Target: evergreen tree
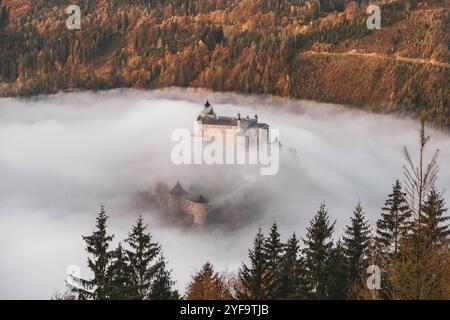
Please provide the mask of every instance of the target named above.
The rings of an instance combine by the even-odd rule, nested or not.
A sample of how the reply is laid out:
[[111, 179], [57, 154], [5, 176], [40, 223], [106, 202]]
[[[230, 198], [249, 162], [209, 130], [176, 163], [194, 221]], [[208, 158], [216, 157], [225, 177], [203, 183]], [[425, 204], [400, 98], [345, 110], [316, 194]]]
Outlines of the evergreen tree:
[[447, 210], [442, 194], [439, 193], [434, 186], [433, 186], [424, 204], [422, 214], [422, 219], [421, 219], [424, 241], [433, 248], [436, 248], [443, 244], [448, 244], [450, 234], [449, 225], [450, 217], [445, 215]]
[[108, 269], [108, 277], [110, 280], [108, 291], [110, 295], [110, 299], [117, 300], [127, 300], [131, 299], [136, 296], [136, 292], [134, 292], [135, 287], [133, 286], [132, 277], [132, 270], [129, 264], [129, 260], [125, 251], [119, 242], [118, 248], [112, 253], [112, 260], [111, 264]]
[[[387, 278], [388, 265], [386, 268], [383, 263], [383, 259], [380, 253], [379, 247], [375, 241], [371, 238], [367, 252], [367, 257], [365, 265], [365, 270], [362, 270], [358, 277], [348, 284], [347, 295], [347, 299], [370, 300], [375, 300], [386, 299], [391, 298], [389, 282]], [[373, 268], [369, 268], [369, 266], [373, 266]]]
[[377, 222], [376, 239], [378, 246], [386, 259], [390, 253], [395, 255], [398, 253], [398, 249], [401, 236], [407, 232], [411, 215], [406, 199], [406, 194], [402, 190], [401, 182], [397, 179], [392, 188], [392, 192], [388, 197], [382, 210], [381, 217]]
[[304, 277], [302, 265], [302, 262], [299, 257], [299, 242], [294, 232], [288, 240], [285, 247], [285, 252], [282, 258], [280, 269], [278, 293], [278, 299], [300, 299], [305, 298]]
[[343, 238], [343, 245], [348, 263], [349, 280], [352, 282], [359, 279], [361, 274], [366, 271], [367, 263], [368, 251], [370, 243], [370, 227], [364, 216], [363, 209], [360, 202], [358, 202], [353, 212], [353, 217], [351, 217], [351, 224], [346, 227], [345, 234]]
[[244, 262], [239, 273], [240, 287], [236, 288], [237, 294], [239, 299], [244, 300], [250, 299], [255, 300], [269, 299], [270, 294], [269, 285], [269, 274], [266, 263], [266, 259], [264, 249], [265, 238], [260, 227], [255, 238], [253, 248], [249, 250], [250, 265], [248, 267]]
[[110, 288], [110, 279], [108, 273], [108, 269], [111, 259], [111, 253], [109, 250], [109, 245], [113, 238], [113, 235], [107, 235], [107, 223], [108, 217], [105, 212], [103, 204], [96, 219], [96, 230], [89, 236], [84, 236], [81, 238], [87, 243], [86, 251], [92, 256], [88, 258], [88, 266], [95, 276], [91, 280], [73, 279], [78, 282], [79, 286], [71, 288], [73, 292], [78, 294], [79, 299], [85, 299], [104, 300], [110, 298], [110, 293], [108, 289]]
[[144, 223], [141, 215], [137, 220], [126, 240], [132, 250], [127, 251], [129, 258], [133, 282], [136, 289], [135, 292], [138, 294], [133, 298], [141, 300], [148, 298], [153, 278], [160, 267], [160, 265], [152, 263], [160, 252], [159, 244], [153, 242], [150, 234], [145, 231], [147, 227]]
[[159, 267], [155, 273], [153, 281], [151, 285], [150, 295], [149, 296], [150, 300], [179, 300], [179, 294], [177, 290], [173, 289], [174, 284], [175, 286], [175, 281], [172, 280], [171, 271], [167, 269], [165, 258], [161, 253], [157, 263]]
[[340, 240], [338, 241], [335, 246], [332, 250], [330, 256], [330, 260], [328, 266], [328, 294], [330, 299], [337, 300], [341, 300], [346, 299], [347, 295], [348, 277], [348, 271], [347, 258], [343, 247]]
[[278, 225], [274, 222], [271, 228], [270, 232], [268, 236], [264, 242], [264, 254], [266, 258], [266, 263], [268, 274], [269, 272], [267, 281], [269, 282], [268, 286], [270, 298], [273, 299], [277, 299], [280, 294], [280, 267], [283, 256], [284, 246], [280, 239], [280, 235], [278, 231]]
[[334, 223], [330, 223], [328, 214], [326, 208], [325, 203], [322, 203], [317, 213], [310, 223], [310, 225], [307, 229], [307, 234], [306, 239], [302, 239], [306, 247], [303, 249], [304, 263], [305, 271], [307, 275], [306, 282], [309, 298], [318, 299], [324, 299], [328, 298], [328, 277], [330, 258], [331, 258], [333, 245], [332, 236], [334, 229]]
[[186, 294], [186, 300], [228, 300], [232, 298], [231, 294], [224, 280], [224, 278], [214, 271], [213, 265], [208, 262], [203, 265], [203, 266], [199, 272], [194, 276], [192, 280], [189, 284]]

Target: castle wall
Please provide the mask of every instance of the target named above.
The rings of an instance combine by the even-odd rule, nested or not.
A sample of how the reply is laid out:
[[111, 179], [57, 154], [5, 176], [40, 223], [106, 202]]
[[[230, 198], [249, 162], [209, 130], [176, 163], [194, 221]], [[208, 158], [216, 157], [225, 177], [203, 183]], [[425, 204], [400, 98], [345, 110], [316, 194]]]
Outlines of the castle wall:
[[223, 138], [223, 141], [225, 144], [226, 140], [227, 131], [232, 132], [233, 136], [235, 136], [237, 127], [235, 126], [215, 125], [202, 125], [202, 129], [201, 132], [202, 136], [206, 138], [206, 140], [211, 140], [212, 136], [208, 135], [208, 130], [215, 130], [220, 131], [221, 134]]
[[195, 225], [196, 224], [202, 224], [205, 222], [207, 214], [207, 205], [203, 203], [198, 203], [188, 200], [184, 200], [183, 205], [183, 211], [188, 214], [192, 216], [193, 216]]

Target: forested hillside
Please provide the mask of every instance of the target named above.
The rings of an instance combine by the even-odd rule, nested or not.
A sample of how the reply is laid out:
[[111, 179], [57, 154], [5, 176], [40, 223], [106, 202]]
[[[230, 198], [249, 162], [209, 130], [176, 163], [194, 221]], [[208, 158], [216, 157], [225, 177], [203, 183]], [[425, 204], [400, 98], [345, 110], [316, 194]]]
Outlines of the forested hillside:
[[[432, 121], [440, 127], [450, 127], [450, 52], [450, 8], [448, 0], [419, 2], [412, 0], [378, 1], [381, 7], [382, 27], [379, 31], [366, 28], [367, 2], [344, 0], [65, 0], [0, 0], [0, 96], [21, 96], [79, 89], [105, 89], [119, 87], [156, 88], [171, 86], [205, 87], [220, 91], [236, 91], [255, 94], [269, 94], [352, 105], [380, 112], [406, 112], [415, 116], [423, 109], [429, 110]], [[68, 30], [66, 8], [73, 4], [79, 5], [82, 11], [81, 30]]]

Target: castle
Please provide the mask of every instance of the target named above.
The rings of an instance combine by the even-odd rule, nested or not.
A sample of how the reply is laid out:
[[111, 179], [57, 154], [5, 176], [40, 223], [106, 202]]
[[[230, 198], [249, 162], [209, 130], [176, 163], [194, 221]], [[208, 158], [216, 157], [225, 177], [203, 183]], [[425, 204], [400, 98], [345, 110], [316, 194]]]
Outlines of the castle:
[[203, 195], [199, 195], [198, 197], [194, 198], [190, 198], [188, 192], [183, 188], [178, 181], [175, 186], [169, 191], [169, 207], [173, 210], [186, 214], [192, 217], [194, 224], [200, 225], [204, 223], [206, 219], [209, 207], [208, 201], [206, 199]]
[[201, 137], [203, 142], [211, 142], [215, 139], [210, 133], [210, 129], [219, 130], [224, 138], [224, 141], [228, 133], [232, 134], [233, 143], [237, 143], [237, 137], [241, 136], [247, 148], [251, 145], [259, 146], [262, 142], [260, 138], [264, 138], [265, 142], [269, 141], [269, 125], [258, 122], [258, 114], [251, 118], [247, 115], [244, 119], [239, 112], [235, 117], [223, 116], [219, 116], [215, 113], [213, 107], [207, 100], [203, 109], [197, 117], [194, 127], [194, 136]]
[[[198, 116], [194, 125], [194, 137], [200, 137], [202, 142], [210, 143], [218, 136], [211, 133], [209, 130], [219, 131], [224, 140], [224, 145], [228, 144], [231, 133], [231, 141], [237, 145], [244, 143], [246, 148], [253, 146], [259, 147], [262, 143], [269, 144], [269, 125], [258, 122], [258, 116], [242, 118], [239, 113], [235, 117], [223, 116], [218, 116], [209, 102], [207, 100], [203, 109]], [[213, 207], [213, 204], [209, 203], [203, 195], [199, 195], [196, 197], [191, 197], [178, 181], [168, 194], [168, 206], [172, 211], [181, 213], [190, 217], [194, 224], [200, 225], [205, 223], [208, 214]]]

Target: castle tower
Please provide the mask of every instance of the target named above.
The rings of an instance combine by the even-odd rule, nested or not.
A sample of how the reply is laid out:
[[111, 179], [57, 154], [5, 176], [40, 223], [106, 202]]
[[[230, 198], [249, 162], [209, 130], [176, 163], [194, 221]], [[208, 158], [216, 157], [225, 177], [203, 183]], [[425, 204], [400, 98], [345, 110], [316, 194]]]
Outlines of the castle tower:
[[204, 106], [204, 108], [201, 112], [201, 115], [206, 115], [215, 116], [215, 113], [213, 108], [209, 102], [208, 100], [207, 100]]
[[194, 200], [186, 200], [185, 203], [185, 209], [186, 213], [192, 216], [194, 224], [202, 225], [205, 221], [207, 216], [207, 208], [208, 202], [204, 196], [202, 195], [201, 195]]
[[172, 209], [176, 209], [178, 210], [182, 209], [183, 203], [188, 194], [186, 190], [184, 190], [184, 189], [178, 181], [175, 186], [170, 190], [169, 195], [169, 205]]

